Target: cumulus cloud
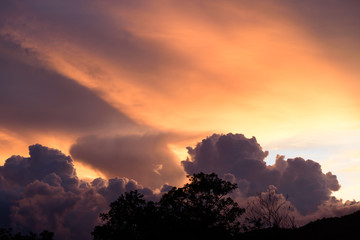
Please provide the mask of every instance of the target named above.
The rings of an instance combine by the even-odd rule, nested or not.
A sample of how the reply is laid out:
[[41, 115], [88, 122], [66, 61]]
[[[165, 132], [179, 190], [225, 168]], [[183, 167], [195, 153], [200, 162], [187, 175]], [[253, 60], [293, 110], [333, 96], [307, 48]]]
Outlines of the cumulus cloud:
[[[286, 166], [278, 182], [279, 191], [290, 196], [289, 198], [301, 213], [307, 213], [314, 212], [318, 206], [329, 199], [332, 191], [336, 191], [340, 189], [340, 186], [336, 177], [337, 176], [329, 172], [325, 174], [322, 172], [320, 164], [311, 160], [305, 160], [301, 158], [297, 158], [293, 159], [289, 159], [285, 162]], [[276, 165], [279, 161], [274, 164]]]
[[264, 160], [269, 153], [263, 150], [254, 137], [249, 139], [242, 134], [231, 134], [221, 135], [215, 134], [203, 140], [194, 147], [196, 148], [188, 147], [189, 158], [182, 163], [186, 172], [190, 174], [201, 171], [208, 172], [215, 172], [221, 176], [224, 175], [228, 178], [232, 176], [238, 184], [239, 188], [243, 195], [247, 196], [251, 196], [257, 193], [265, 191], [269, 185], [273, 185], [277, 187], [280, 193], [289, 196], [289, 199], [302, 214], [307, 214], [316, 211], [319, 206], [329, 200], [332, 192], [339, 190], [340, 186], [335, 175], [330, 172], [323, 174], [320, 164], [311, 160], [305, 160], [301, 158], [289, 159], [285, 160], [283, 156], [278, 156], [275, 164], [269, 167]]
[[29, 147], [30, 158], [26, 158], [19, 156], [13, 156], [6, 160], [5, 165], [0, 167], [0, 173], [10, 184], [20, 186], [25, 186], [37, 180], [40, 180], [54, 186], [60, 186], [66, 190], [72, 190], [76, 189], [79, 183], [77, 176], [70, 157], [64, 155], [59, 151], [54, 149], [50, 149], [37, 144]]
[[45, 147], [38, 144], [29, 147], [29, 151], [30, 157], [14, 156], [6, 160], [5, 164], [0, 167], [0, 223], [2, 227], [12, 227], [19, 231], [31, 231], [40, 232], [45, 229], [56, 232], [55, 239], [90, 239], [90, 233], [95, 225], [99, 223], [99, 213], [107, 210], [109, 203], [115, 200], [121, 193], [137, 189], [144, 194], [147, 199], [156, 199], [157, 197], [150, 189], [145, 188], [134, 180], [123, 177], [118, 179], [118, 177], [106, 180], [99, 178], [95, 179], [91, 182], [85, 182], [78, 179], [73, 163], [72, 159], [57, 150]]
[[[0, 224], [4, 227], [12, 227], [20, 231], [32, 231], [39, 232], [45, 229], [56, 232], [56, 239], [88, 239], [94, 226], [99, 224], [98, 213], [107, 211], [110, 202], [114, 201], [121, 193], [137, 189], [149, 200], [158, 200], [160, 195], [156, 194], [150, 189], [138, 183], [137, 179], [124, 176], [107, 179], [97, 178], [90, 181], [78, 180], [72, 158], [63, 154], [59, 151], [37, 144], [29, 147], [29, 157], [11, 156], [0, 169]], [[298, 217], [300, 224], [321, 217], [345, 215], [359, 209], [360, 203], [353, 201], [344, 203], [340, 200], [330, 196], [331, 192], [338, 190], [340, 186], [335, 175], [328, 173], [324, 174], [319, 164], [311, 160], [306, 160], [299, 158], [285, 160], [284, 156], [278, 156], [276, 163], [271, 166], [267, 166], [263, 159], [268, 155], [257, 142], [255, 138], [248, 139], [242, 135], [238, 134], [219, 135], [215, 134], [205, 139], [194, 148], [188, 147], [190, 158], [182, 162], [187, 173], [202, 172], [216, 172], [225, 179], [238, 184], [239, 189], [231, 196], [240, 203], [244, 203], [257, 193], [265, 191], [269, 185], [274, 185], [283, 196], [289, 195], [288, 199], [301, 213]], [[160, 151], [155, 144], [163, 144], [160, 136], [130, 136], [110, 139], [104, 143], [90, 138], [92, 145], [81, 145], [85, 150], [94, 149], [102, 149], [98, 152], [89, 152], [100, 159], [102, 153], [106, 157], [105, 152], [116, 148], [124, 152], [113, 156], [132, 156], [136, 165], [126, 166], [131, 173], [132, 168], [144, 166], [149, 168], [138, 172], [157, 176], [164, 171], [170, 171], [167, 165], [156, 171], [151, 167], [157, 158], [164, 158], [160, 164], [165, 163], [168, 149], [163, 156], [159, 153], [149, 156], [151, 150]], [[160, 194], [169, 190], [172, 186], [165, 184], [160, 188]], [[140, 152], [141, 154], [133, 156], [130, 152]], [[154, 181], [163, 182], [166, 178], [160, 178]], [[110, 144], [114, 145], [109, 149], [105, 148]], [[124, 143], [129, 140], [128, 146]]]
[[164, 134], [146, 134], [144, 135], [136, 135], [105, 137], [90, 136], [81, 138], [71, 147], [70, 152], [74, 159], [79, 160], [98, 169], [110, 177], [120, 176], [135, 179], [145, 186], [154, 188], [158, 188], [165, 184], [176, 185], [183, 182], [185, 175], [175, 156], [168, 147], [168, 137]]
[[245, 195], [253, 195], [266, 189], [268, 185], [275, 184], [274, 180], [277, 180], [279, 176], [279, 172], [272, 171], [268, 169], [264, 160], [269, 153], [263, 150], [257, 142], [255, 138], [247, 139], [244, 135], [238, 134], [221, 135], [215, 134], [199, 142], [195, 148], [188, 147], [189, 158], [182, 163], [186, 172], [190, 174], [202, 171], [207, 172], [214, 172], [222, 176], [225, 174], [232, 174], [240, 184], [239, 184], [244, 192], [246, 188]]

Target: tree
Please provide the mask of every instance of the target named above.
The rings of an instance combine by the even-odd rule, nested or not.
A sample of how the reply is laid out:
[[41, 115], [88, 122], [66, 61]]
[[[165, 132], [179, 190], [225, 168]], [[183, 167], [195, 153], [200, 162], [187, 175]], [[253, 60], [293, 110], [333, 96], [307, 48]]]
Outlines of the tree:
[[209, 174], [199, 173], [188, 177], [190, 181], [181, 188], [173, 188], [162, 196], [159, 202], [148, 202], [144, 200], [142, 195], [135, 191], [121, 195], [117, 201], [111, 203], [109, 212], [99, 215], [105, 224], [95, 227], [92, 233], [95, 240], [116, 239], [192, 239], [202, 239], [206, 238], [211, 239], [228, 239], [234, 237], [240, 230], [239, 216], [245, 211], [227, 195], [237, 188], [236, 184], [225, 181], [221, 179], [215, 174]]
[[291, 203], [282, 194], [278, 194], [276, 186], [270, 185], [265, 193], [263, 192], [254, 197], [249, 198], [245, 216], [247, 221], [248, 226], [247, 226], [250, 230], [254, 229], [267, 228], [295, 228], [295, 221], [294, 212], [295, 210]]
[[223, 239], [227, 237], [230, 238], [238, 233], [240, 229], [239, 217], [244, 211], [236, 202], [227, 195], [237, 188], [237, 185], [221, 179], [214, 173], [210, 174], [199, 173], [189, 177], [191, 181], [181, 188], [174, 188], [164, 195], [160, 201], [160, 207], [163, 216], [167, 219], [168, 229], [173, 232], [178, 232], [185, 237], [193, 236], [194, 238], [203, 237], [205, 233], [214, 238], [218, 235]]
[[104, 225], [95, 227], [92, 233], [94, 240], [117, 239], [145, 239], [145, 235], [149, 235], [150, 224], [155, 216], [155, 204], [151, 201], [147, 202], [143, 199], [143, 195], [136, 191], [131, 191], [131, 192], [122, 194], [116, 201], [110, 204], [110, 209], [108, 213], [101, 213], [100, 217], [105, 223]]

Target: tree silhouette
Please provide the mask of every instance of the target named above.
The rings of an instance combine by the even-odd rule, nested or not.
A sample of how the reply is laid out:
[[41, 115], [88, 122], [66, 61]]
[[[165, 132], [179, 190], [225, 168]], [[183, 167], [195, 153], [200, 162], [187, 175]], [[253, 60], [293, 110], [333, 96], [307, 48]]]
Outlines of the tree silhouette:
[[96, 240], [111, 239], [145, 239], [145, 236], [149, 236], [152, 231], [150, 227], [156, 218], [156, 211], [154, 203], [150, 201], [148, 202], [143, 199], [143, 195], [136, 191], [131, 191], [131, 192], [122, 194], [116, 201], [110, 204], [110, 209], [108, 213], [101, 213], [100, 217], [105, 223], [104, 225], [95, 227], [92, 234]]
[[188, 177], [190, 181], [181, 188], [175, 187], [161, 197], [160, 202], [145, 201], [142, 195], [135, 191], [121, 195], [117, 201], [111, 203], [109, 212], [99, 215], [105, 224], [95, 227], [92, 233], [94, 240], [117, 239], [184, 239], [219, 239], [229, 239], [234, 237], [239, 233], [240, 227], [239, 217], [245, 211], [227, 195], [237, 188], [236, 184], [225, 181], [221, 179], [214, 173], [210, 174], [199, 173]]
[[223, 238], [232, 236], [239, 232], [240, 228], [239, 216], [245, 211], [241, 208], [232, 199], [226, 196], [238, 187], [237, 185], [220, 179], [215, 173], [209, 174], [199, 173], [189, 177], [191, 182], [180, 188], [174, 188], [164, 195], [160, 201], [160, 208], [162, 211], [172, 232], [178, 232], [192, 236], [198, 235], [203, 238], [205, 233], [213, 237], [220, 234]]
[[254, 197], [249, 198], [248, 203], [246, 210], [246, 218], [248, 225], [248, 229], [273, 228], [295, 228], [295, 218], [293, 214], [294, 208], [290, 202], [281, 194], [277, 194], [277, 189], [274, 185], [270, 185], [265, 193], [263, 192]]

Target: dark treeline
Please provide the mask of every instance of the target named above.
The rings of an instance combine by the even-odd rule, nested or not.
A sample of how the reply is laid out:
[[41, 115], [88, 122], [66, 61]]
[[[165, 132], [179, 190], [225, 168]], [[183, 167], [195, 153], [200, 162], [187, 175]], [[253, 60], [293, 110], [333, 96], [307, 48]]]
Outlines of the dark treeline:
[[268, 239], [272, 239], [283, 240], [287, 239], [300, 240], [313, 240], [325, 239], [329, 240], [336, 239], [359, 239], [358, 234], [360, 226], [360, 211], [356, 211], [358, 212], [340, 217], [326, 218], [312, 222], [304, 226], [299, 228], [293, 229], [271, 228], [258, 230], [249, 232], [243, 234], [241, 239], [247, 240]]

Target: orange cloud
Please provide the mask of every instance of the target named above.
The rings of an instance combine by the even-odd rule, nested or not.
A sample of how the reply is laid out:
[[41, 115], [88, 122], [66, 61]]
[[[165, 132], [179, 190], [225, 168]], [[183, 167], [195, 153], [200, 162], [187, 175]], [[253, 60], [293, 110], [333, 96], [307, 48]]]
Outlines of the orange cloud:
[[[305, 131], [321, 132], [333, 129], [349, 129], [358, 127], [359, 120], [357, 91], [360, 87], [355, 82], [359, 75], [355, 70], [351, 72], [328, 57], [330, 50], [309, 32], [305, 25], [293, 16], [295, 10], [274, 1], [267, 2], [266, 6], [245, 1], [226, 1], [203, 4], [199, 1], [188, 3], [173, 1], [140, 1], [133, 4], [122, 2], [102, 2], [89, 4], [83, 9], [88, 15], [72, 15], [65, 11], [58, 10], [54, 15], [49, 16], [40, 10], [23, 6], [21, 13], [0, 30], [3, 35], [9, 35], [25, 47], [33, 49], [46, 68], [66, 76], [90, 90], [113, 107], [129, 116], [139, 124], [138, 128], [126, 130], [112, 126], [106, 133], [144, 132], [152, 128], [162, 131], [188, 132], [195, 135], [201, 132], [240, 132], [250, 136], [254, 135], [265, 142], [301, 134]], [[38, 4], [46, 4], [44, 0]]]

